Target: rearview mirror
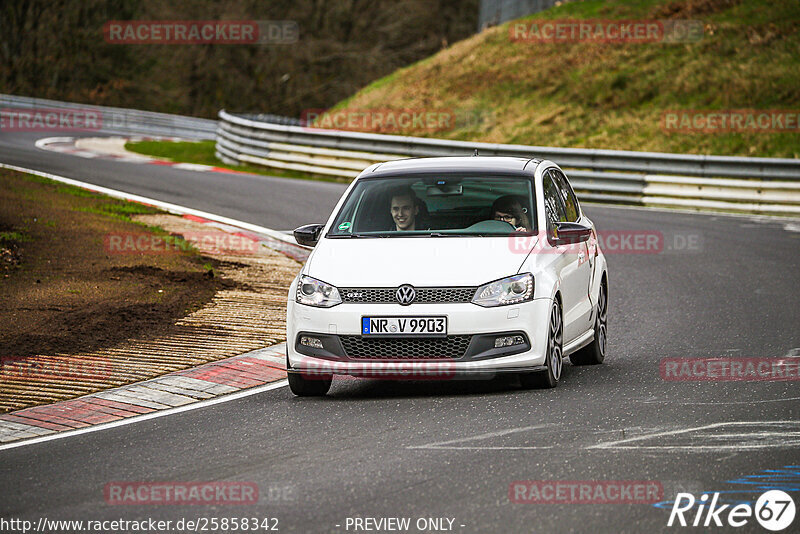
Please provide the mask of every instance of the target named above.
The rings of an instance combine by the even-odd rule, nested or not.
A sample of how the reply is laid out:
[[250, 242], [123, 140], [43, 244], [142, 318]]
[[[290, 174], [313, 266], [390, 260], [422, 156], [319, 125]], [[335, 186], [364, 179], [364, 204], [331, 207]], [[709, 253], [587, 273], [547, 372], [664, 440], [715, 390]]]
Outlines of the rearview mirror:
[[463, 195], [463, 186], [460, 184], [456, 184], [454, 185], [434, 185], [426, 187], [426, 195], [430, 197], [431, 196], [440, 196]]
[[575, 222], [557, 222], [553, 230], [548, 237], [551, 245], [555, 246], [562, 245], [573, 244], [587, 241], [593, 232], [591, 226]]
[[293, 232], [294, 237], [298, 244], [310, 247], [314, 247], [317, 243], [319, 239], [319, 235], [324, 228], [324, 224], [308, 224], [295, 229]]

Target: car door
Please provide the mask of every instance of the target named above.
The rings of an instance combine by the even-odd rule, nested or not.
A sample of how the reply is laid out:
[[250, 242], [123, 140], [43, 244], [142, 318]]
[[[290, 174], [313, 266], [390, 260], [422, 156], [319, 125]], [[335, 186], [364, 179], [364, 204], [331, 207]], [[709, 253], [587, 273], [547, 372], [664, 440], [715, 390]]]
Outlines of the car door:
[[[589, 297], [589, 286], [592, 268], [589, 266], [586, 242], [572, 244], [551, 245], [551, 250], [560, 257], [555, 263], [561, 282], [561, 288], [564, 324], [564, 343], [568, 344], [589, 329], [592, 309]], [[564, 186], [565, 180], [559, 175], [560, 171], [551, 168], [543, 175], [543, 188], [548, 238], [552, 237], [556, 222], [578, 222], [580, 212], [573, 193]]]
[[[576, 195], [564, 173], [558, 169], [553, 168], [551, 171], [555, 182], [560, 188], [562, 199], [564, 203], [567, 220], [573, 222], [578, 222], [594, 228], [594, 225], [582, 212]], [[587, 282], [587, 291], [590, 296], [594, 275], [594, 260], [596, 252], [595, 248], [597, 241], [594, 233], [589, 240], [580, 244], [581, 250], [578, 251], [578, 256], [581, 263], [585, 261], [589, 270]]]

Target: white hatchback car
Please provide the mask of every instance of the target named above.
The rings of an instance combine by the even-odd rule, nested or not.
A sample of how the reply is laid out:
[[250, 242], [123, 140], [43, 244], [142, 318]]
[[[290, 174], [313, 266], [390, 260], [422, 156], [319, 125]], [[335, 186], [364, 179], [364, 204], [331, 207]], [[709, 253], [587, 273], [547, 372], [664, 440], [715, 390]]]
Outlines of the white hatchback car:
[[608, 278], [606, 260], [598, 245], [594, 224], [585, 216], [563, 171], [553, 162], [534, 159], [476, 156], [409, 159], [372, 165], [358, 176], [343, 195], [326, 224], [305, 225], [293, 232], [298, 243], [315, 248], [290, 288], [287, 312], [287, 366], [290, 389], [297, 395], [326, 395], [334, 374], [368, 377], [438, 379], [518, 373], [524, 387], [555, 387], [561, 377], [562, 358], [568, 355], [574, 365], [602, 363], [606, 348]]

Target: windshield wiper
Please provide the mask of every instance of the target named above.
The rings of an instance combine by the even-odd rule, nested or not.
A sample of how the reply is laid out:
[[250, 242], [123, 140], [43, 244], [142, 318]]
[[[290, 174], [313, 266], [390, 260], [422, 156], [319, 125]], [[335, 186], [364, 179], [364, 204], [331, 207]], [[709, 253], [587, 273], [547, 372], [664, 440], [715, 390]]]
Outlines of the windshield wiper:
[[448, 232], [444, 233], [440, 232], [432, 232], [429, 236], [436, 237], [486, 237], [494, 234], [478, 233], [453, 232]]
[[458, 234], [455, 234], [438, 232], [434, 232], [420, 233], [417, 232], [405, 234], [392, 234], [393, 237], [412, 237], [416, 238], [435, 237], [450, 237]]
[[335, 238], [379, 238], [390, 237], [390, 234], [374, 234], [352, 233], [346, 234], [335, 234], [328, 237]]
[[480, 233], [446, 232], [431, 231], [433, 232], [419, 233], [415, 232], [403, 233], [402, 232], [383, 234], [367, 234], [359, 233], [337, 234], [329, 236], [331, 238], [389, 238], [393, 237], [402, 238], [418, 237], [416, 238], [433, 237], [503, 237], [507, 234]]

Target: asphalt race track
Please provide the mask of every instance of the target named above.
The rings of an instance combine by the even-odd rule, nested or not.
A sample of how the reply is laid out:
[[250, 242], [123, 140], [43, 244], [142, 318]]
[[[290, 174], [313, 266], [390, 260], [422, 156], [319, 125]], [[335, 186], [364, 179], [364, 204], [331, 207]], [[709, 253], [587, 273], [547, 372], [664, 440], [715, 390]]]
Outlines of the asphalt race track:
[[[649, 254], [607, 252], [610, 276], [609, 349], [605, 365], [594, 367], [565, 366], [561, 384], [553, 391], [524, 391], [512, 377], [487, 381], [413, 382], [337, 379], [326, 399], [299, 399], [285, 387], [205, 408], [91, 433], [0, 451], [0, 517], [98, 520], [248, 517], [277, 518], [280, 532], [355, 532], [348, 518], [448, 518], [453, 532], [653, 532], [686, 530], [667, 526], [670, 504], [511, 503], [508, 487], [515, 481], [657, 481], [663, 489], [663, 501], [673, 501], [678, 493], [725, 492], [731, 502], [754, 502], [764, 489], [747, 481], [787, 466], [800, 466], [800, 389], [798, 381], [667, 381], [659, 373], [663, 357], [783, 357], [800, 345], [800, 224], [781, 221], [589, 205], [584, 208], [599, 229], [662, 232], [664, 249]], [[1, 133], [0, 160], [285, 231], [303, 223], [324, 222], [344, 187], [338, 184], [243, 175], [189, 172], [165, 167], [89, 159], [38, 150], [32, 144], [43, 135]], [[209, 481], [214, 480], [251, 481], [259, 485], [260, 503], [246, 506], [112, 506], [104, 500], [103, 488], [112, 481]], [[794, 500], [800, 505], [800, 468], [793, 469]], [[765, 532], [753, 519], [741, 531]]]
[[342, 184], [304, 180], [289, 180], [254, 175], [230, 174], [231, 181], [221, 181], [219, 174], [197, 172], [168, 168], [157, 169], [155, 165], [147, 165], [99, 159], [90, 159], [37, 149], [34, 144], [37, 139], [49, 136], [45, 134], [0, 132], [0, 162], [36, 169], [98, 185], [197, 209], [279, 230], [292, 229], [307, 221], [310, 215], [323, 223], [346, 187]]

